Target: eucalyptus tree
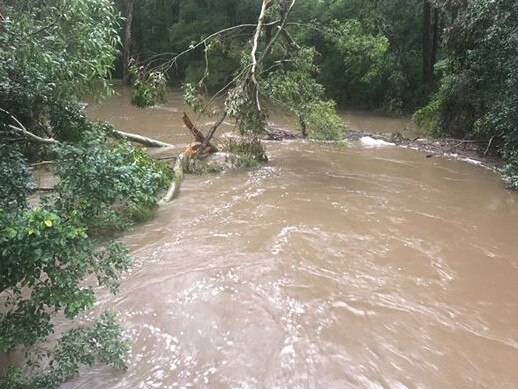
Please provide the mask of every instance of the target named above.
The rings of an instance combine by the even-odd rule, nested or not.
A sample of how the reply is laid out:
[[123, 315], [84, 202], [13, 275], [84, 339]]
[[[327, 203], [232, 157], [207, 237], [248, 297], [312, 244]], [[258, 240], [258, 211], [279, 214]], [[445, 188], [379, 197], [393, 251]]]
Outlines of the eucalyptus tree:
[[[226, 117], [234, 118], [241, 135], [250, 137], [252, 144], [256, 144], [255, 136], [265, 131], [268, 113], [267, 100], [283, 106], [298, 118], [302, 135], [317, 139], [342, 139], [343, 124], [335, 112], [335, 103], [325, 97], [325, 90], [315, 79], [314, 75], [318, 71], [315, 63], [316, 53], [313, 48], [300, 44], [292, 37], [292, 15], [297, 4], [297, 0], [272, 0], [237, 2], [229, 1], [220, 3], [205, 3], [207, 8], [213, 7], [215, 12], [203, 13], [193, 12], [196, 6], [188, 2], [181, 2], [177, 21], [170, 30], [173, 37], [183, 33], [183, 47], [176, 52], [158, 53], [142, 61], [141, 76], [137, 81], [135, 94], [140, 96], [139, 87], [153, 89], [152, 82], [146, 83], [146, 79], [156, 79], [150, 75], [160, 73], [175, 77], [175, 72], [185, 59], [198, 58], [202, 66], [186, 67], [185, 77], [180, 77], [185, 93], [186, 100], [195, 110], [204, 111], [217, 96], [224, 96], [225, 101], [218, 120], [208, 133], [208, 141]], [[211, 97], [208, 102], [202, 99], [208, 93]], [[224, 63], [224, 72], [220, 67]]]

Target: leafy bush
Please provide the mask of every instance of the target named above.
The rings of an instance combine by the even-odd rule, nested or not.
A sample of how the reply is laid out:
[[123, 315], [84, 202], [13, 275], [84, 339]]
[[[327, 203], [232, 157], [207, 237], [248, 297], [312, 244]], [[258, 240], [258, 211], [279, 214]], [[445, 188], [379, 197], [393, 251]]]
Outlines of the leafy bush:
[[[127, 247], [119, 242], [97, 242], [90, 237], [104, 230], [126, 227], [135, 217], [144, 215], [144, 210], [155, 208], [158, 191], [169, 184], [171, 173], [165, 165], [153, 160], [142, 151], [133, 147], [127, 142], [116, 138], [110, 128], [102, 124], [93, 125], [86, 121], [89, 125], [78, 143], [53, 145], [54, 152], [58, 157], [54, 169], [61, 179], [53, 196], [42, 200], [41, 205], [30, 208], [24, 199], [32, 186], [26, 160], [14, 149], [8, 145], [1, 145], [0, 176], [5, 184], [0, 193], [0, 289], [6, 298], [5, 308], [0, 315], [0, 351], [8, 352], [21, 345], [28, 348], [45, 341], [54, 331], [53, 318], [61, 314], [71, 321], [95, 303], [95, 297], [92, 286], [84, 283], [84, 279], [91, 275], [96, 277], [98, 285], [107, 287], [113, 292], [117, 291], [119, 275], [128, 268], [130, 261]], [[121, 330], [112, 317], [105, 316], [93, 327], [76, 328], [60, 337], [54, 350], [50, 349], [51, 363], [43, 369], [28, 364], [26, 371], [12, 370], [9, 375], [0, 380], [0, 386], [46, 388], [55, 387], [77, 371], [80, 365], [90, 365], [96, 360], [112, 363], [116, 367], [123, 367], [122, 357], [126, 348], [121, 339]]]
[[19, 368], [10, 368], [5, 377], [0, 378], [0, 388], [35, 389], [44, 389], [55, 388], [78, 373], [81, 365], [92, 366], [96, 362], [109, 364], [118, 369], [125, 369], [123, 358], [128, 349], [128, 345], [121, 337], [122, 328], [117, 324], [116, 317], [113, 313], [104, 313], [91, 328], [81, 327], [69, 331], [59, 339], [56, 350], [51, 359], [47, 361], [48, 366], [43, 370], [38, 363], [26, 367], [25, 371]]
[[310, 74], [318, 69], [314, 64], [315, 50], [310, 48], [301, 48], [295, 57], [291, 66], [287, 69], [274, 72], [262, 83], [262, 92], [275, 103], [285, 107], [298, 119], [303, 136], [318, 140], [333, 140], [338, 141], [343, 140], [343, 130], [345, 126], [340, 118], [336, 113], [334, 101], [324, 99], [325, 90]]
[[58, 193], [56, 204], [66, 212], [73, 212], [82, 222], [98, 234], [105, 231], [126, 229], [132, 222], [132, 217], [145, 213], [145, 209], [154, 209], [157, 205], [157, 197], [160, 190], [168, 186], [172, 178], [172, 173], [165, 163], [154, 160], [141, 149], [133, 147], [129, 142], [119, 139], [110, 145], [110, 135], [115, 136], [107, 124], [95, 124], [92, 128], [84, 133], [83, 140], [77, 144], [54, 147], [59, 159], [55, 167], [55, 173], [61, 179], [56, 188]]
[[518, 190], [518, 150], [510, 153], [506, 156], [508, 163], [505, 168], [504, 174], [507, 178], [509, 185], [511, 189]]
[[192, 83], [187, 83], [183, 85], [183, 93], [184, 101], [192, 108], [195, 113], [201, 112], [205, 104], [203, 99], [201, 95]]
[[103, 80], [109, 76], [117, 52], [119, 19], [112, 4], [103, 0], [86, 0], [65, 3], [61, 0], [49, 0], [42, 2], [23, 2], [16, 0], [3, 0], [2, 5], [2, 14], [8, 19], [0, 25], [0, 101], [3, 109], [7, 110], [34, 132], [45, 134], [45, 126], [49, 117], [56, 110], [63, 111], [64, 107], [74, 107], [76, 101], [89, 91], [99, 91], [99, 82], [107, 88]]
[[233, 165], [237, 167], [252, 168], [257, 167], [268, 161], [265, 150], [261, 142], [255, 137], [249, 137], [251, 138], [229, 139], [225, 148], [231, 155], [231, 161]]
[[491, 2], [476, 0], [456, 5], [456, 16], [446, 34], [446, 46], [449, 52], [448, 60], [437, 63], [443, 74], [440, 88], [429, 104], [417, 113], [416, 118], [419, 122], [433, 128], [442, 135], [479, 140], [497, 146], [492, 150], [506, 157], [518, 148], [518, 62], [516, 26], [518, 22], [518, 10], [513, 0], [498, 0]]
[[[14, 368], [0, 379], [0, 388], [53, 388], [78, 371], [81, 365], [91, 365], [96, 361], [110, 363], [116, 367], [123, 367], [123, 355], [127, 347], [113, 315], [102, 315], [99, 321], [88, 326], [73, 324], [79, 314], [95, 304], [94, 284], [116, 291], [120, 274], [128, 268], [130, 260], [125, 244], [104, 240], [100, 242], [92, 238], [98, 227], [109, 228], [126, 224], [133, 218], [144, 214], [139, 210], [155, 207], [158, 188], [166, 184], [170, 177], [167, 169], [117, 137], [111, 130], [102, 125], [92, 125], [80, 112], [76, 101], [90, 90], [96, 89], [110, 73], [118, 45], [118, 16], [111, 3], [103, 0], [65, 1], [58, 0], [32, 1], [4, 0], [2, 4], [0, 27], [0, 106], [11, 114], [0, 113], [0, 290], [3, 305], [0, 314], [0, 352], [8, 354], [15, 350], [24, 351], [25, 365], [21, 368]], [[52, 196], [40, 199], [39, 206], [29, 206], [26, 199], [32, 186], [28, 159], [36, 159], [43, 155], [55, 159], [55, 169], [61, 180]], [[29, 132], [59, 141], [50, 148], [47, 143], [31, 142], [8, 130], [13, 121], [11, 115], [17, 118]], [[55, 318], [73, 329], [64, 333], [54, 333]]]
[[0, 144], [0, 169], [3, 179], [0, 188], [0, 208], [8, 210], [20, 208], [25, 204], [27, 195], [33, 187], [31, 180], [31, 171], [27, 165], [27, 162], [23, 155], [17, 149], [17, 147], [11, 144]]
[[[8, 352], [21, 345], [30, 351], [32, 346], [46, 341], [47, 337], [54, 332], [53, 318], [61, 314], [71, 320], [84, 310], [93, 306], [95, 299], [92, 287], [83, 283], [85, 276], [94, 275], [99, 285], [109, 287], [112, 292], [116, 292], [118, 275], [128, 268], [130, 261], [126, 246], [118, 242], [108, 242], [100, 247], [88, 237], [87, 230], [72, 213], [64, 214], [48, 203], [31, 209], [21, 202], [17, 209], [0, 209], [0, 289], [5, 298], [5, 306], [0, 316], [0, 351]], [[26, 365], [24, 371], [15, 368], [6, 377], [0, 378], [0, 387], [40, 388], [53, 388], [77, 371], [80, 364], [86, 363], [90, 366], [95, 359], [111, 363], [118, 368], [123, 366], [122, 357], [127, 347], [121, 339], [121, 330], [115, 322], [113, 316], [103, 318], [92, 328], [84, 327], [74, 329], [58, 338], [57, 348], [53, 354], [50, 345], [43, 360], [50, 357], [53, 361], [46, 367], [41, 367], [36, 363]], [[44, 357], [32, 354], [31, 358], [39, 361]], [[69, 344], [74, 339], [74, 345]]]
[[[0, 321], [0, 350], [7, 351], [19, 344], [29, 346], [46, 338], [53, 330], [51, 319], [54, 314], [61, 311], [70, 319], [76, 317], [78, 313], [92, 306], [95, 300], [93, 290], [89, 287], [79, 285], [81, 280], [89, 274], [96, 274], [99, 284], [109, 286], [112, 290], [116, 290], [116, 283], [112, 277], [127, 268], [129, 261], [126, 248], [117, 242], [98, 249], [89, 238], [84, 227], [71, 215], [63, 216], [48, 207], [36, 207], [17, 212], [0, 212], [1, 228], [0, 242], [1, 246], [0, 288], [4, 293], [9, 291], [8, 309], [2, 313]], [[22, 293], [28, 288], [32, 290], [30, 294]]]
[[135, 65], [130, 68], [130, 73], [132, 77], [132, 89], [131, 102], [138, 107], [142, 108], [155, 105], [165, 101], [167, 90], [167, 81], [165, 76], [162, 72], [156, 71], [147, 71], [144, 67], [137, 68]]
[[258, 110], [255, 97], [255, 92], [243, 85], [238, 85], [230, 90], [227, 95], [224, 106], [225, 112], [231, 117], [235, 118], [237, 123], [238, 128], [241, 135], [253, 135], [264, 134], [266, 131], [266, 116], [264, 112]]
[[324, 141], [343, 141], [343, 136], [345, 125], [340, 117], [336, 113], [334, 101], [330, 100], [331, 101], [318, 101], [310, 103], [306, 107], [305, 119], [307, 130], [307, 134], [309, 139]]

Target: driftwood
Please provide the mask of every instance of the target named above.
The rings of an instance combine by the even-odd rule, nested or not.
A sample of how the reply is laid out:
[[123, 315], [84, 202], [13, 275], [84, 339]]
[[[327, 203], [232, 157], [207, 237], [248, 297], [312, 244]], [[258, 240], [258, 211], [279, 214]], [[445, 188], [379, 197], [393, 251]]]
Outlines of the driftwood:
[[448, 153], [449, 153], [461, 146], [465, 147], [464, 148], [465, 150], [466, 145], [472, 143], [477, 143], [477, 141], [467, 140], [461, 140], [452, 147], [445, 152]]
[[37, 167], [39, 166], [50, 165], [55, 164], [55, 161], [40, 161], [42, 162], [33, 163], [29, 166], [33, 167]]
[[55, 191], [55, 188], [53, 187], [36, 187], [31, 190], [34, 192], [51, 192]]

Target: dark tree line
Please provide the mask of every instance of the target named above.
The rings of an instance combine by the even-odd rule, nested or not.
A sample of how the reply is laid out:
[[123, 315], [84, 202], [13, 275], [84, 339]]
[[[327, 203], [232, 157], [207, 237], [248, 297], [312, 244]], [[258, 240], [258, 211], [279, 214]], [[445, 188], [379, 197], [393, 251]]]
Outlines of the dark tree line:
[[[328, 2], [316, 2], [308, 0], [300, 0], [294, 10], [288, 28], [293, 37], [301, 44], [314, 47], [317, 53], [316, 61], [320, 70], [315, 76], [325, 87], [329, 96], [339, 103], [397, 113], [412, 110], [424, 101], [426, 94], [433, 89], [433, 66], [439, 55], [441, 33], [442, 11], [427, 1], [414, 0], [408, 1], [393, 0], [373, 2], [369, 1], [347, 0]], [[127, 19], [123, 37], [124, 47], [121, 69], [127, 69], [131, 57], [142, 63], [147, 59], [167, 53], [178, 53], [212, 33], [234, 25], [255, 23], [260, 2], [252, 0], [239, 1], [235, 0], [205, 1], [185, 0], [165, 1], [151, 0], [145, 1], [123, 0], [118, 6]], [[232, 71], [239, 61], [232, 45], [222, 41], [221, 46], [213, 49], [211, 76], [207, 83], [209, 88], [221, 87], [232, 75]], [[177, 82], [193, 82], [202, 77], [204, 61], [203, 52], [196, 52], [182, 59], [170, 77]], [[270, 35], [273, 26], [264, 31]], [[422, 68], [417, 64], [422, 61]], [[128, 74], [125, 70], [125, 80]]]
[[[315, 48], [315, 63], [319, 68], [313, 72], [313, 77], [324, 86], [326, 95], [343, 105], [377, 109], [392, 113], [415, 112], [418, 123], [439, 135], [469, 139], [485, 143], [489, 153], [495, 153], [508, 159], [512, 166], [516, 165], [518, 122], [515, 116], [518, 111], [516, 80], [518, 8], [515, 0], [497, 0], [491, 3], [481, 0], [380, 0], [376, 1], [356, 0], [321, 1], [298, 0], [287, 28], [292, 38], [301, 45]], [[157, 64], [165, 53], [177, 53], [214, 32], [238, 24], [255, 23], [260, 0], [223, 0], [219, 1], [185, 0], [165, 1], [147, 0], [134, 2], [133, 33], [124, 46], [133, 48], [130, 56], [143, 63], [150, 58]], [[210, 47], [211, 75], [204, 81], [208, 90], [216, 90], [230, 80], [240, 61], [238, 36], [233, 41], [221, 40]], [[206, 51], [192, 51], [177, 62], [168, 77], [176, 83], [195, 83], [204, 77]], [[249, 34], [243, 34], [243, 39], [249, 39]]]

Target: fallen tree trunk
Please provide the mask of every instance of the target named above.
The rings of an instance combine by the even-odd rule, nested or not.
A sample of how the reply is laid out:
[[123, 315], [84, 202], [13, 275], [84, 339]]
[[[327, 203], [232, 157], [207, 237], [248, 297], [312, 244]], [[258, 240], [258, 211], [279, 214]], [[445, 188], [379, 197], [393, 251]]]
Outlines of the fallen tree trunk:
[[180, 154], [176, 160], [175, 164], [173, 168], [174, 175], [174, 179], [169, 188], [167, 192], [160, 201], [159, 204], [163, 204], [169, 202], [173, 199], [178, 195], [181, 184], [184, 175], [183, 168], [183, 162], [186, 157], [185, 151], [184, 153]]
[[[41, 137], [31, 132], [14, 116], [4, 109], [0, 108], [0, 112], [1, 111], [9, 115], [11, 118], [18, 126], [16, 126], [9, 124], [8, 127], [13, 131], [31, 140], [39, 143], [48, 144], [60, 144], [60, 141], [50, 137], [46, 138]], [[115, 132], [121, 136], [126, 139], [134, 142], [139, 143], [148, 147], [174, 147], [174, 145], [150, 138], [139, 135], [116, 130]]]
[[184, 162], [188, 158], [198, 158], [203, 153], [212, 153], [218, 151], [217, 147], [210, 143], [210, 141], [218, 127], [222, 124], [226, 116], [225, 112], [218, 121], [210, 130], [207, 136], [204, 136], [194, 125], [184, 112], [183, 119], [184, 123], [194, 136], [197, 142], [189, 145], [178, 157], [175, 162], [173, 169], [174, 175], [174, 179], [167, 192], [160, 201], [159, 204], [164, 204], [171, 201], [178, 195], [184, 174]]
[[116, 130], [115, 132], [124, 138], [133, 142], [141, 144], [148, 147], [174, 147], [174, 145], [150, 138], [136, 134], [123, 132], [123, 131]]

